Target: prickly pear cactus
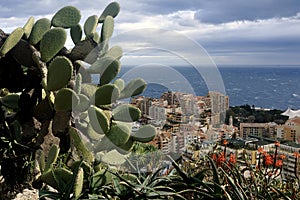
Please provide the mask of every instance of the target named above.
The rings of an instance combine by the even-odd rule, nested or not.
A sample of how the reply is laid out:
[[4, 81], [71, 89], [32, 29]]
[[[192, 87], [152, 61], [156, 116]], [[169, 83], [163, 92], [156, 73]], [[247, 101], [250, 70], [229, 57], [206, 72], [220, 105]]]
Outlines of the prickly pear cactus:
[[[17, 141], [20, 147], [29, 145], [28, 149], [38, 149], [43, 141], [43, 137], [52, 132], [54, 136], [59, 137], [59, 144], [52, 146], [45, 162], [44, 156], [37, 157], [37, 161], [40, 165], [41, 175], [38, 179], [56, 189], [60, 195], [68, 195], [60, 198], [65, 199], [72, 196], [77, 200], [87, 187], [86, 185], [90, 180], [94, 181], [106, 177], [102, 184], [108, 182], [108, 176], [100, 165], [107, 167], [111, 165], [122, 165], [125, 161], [126, 155], [136, 142], [147, 142], [153, 139], [156, 133], [155, 128], [150, 125], [143, 126], [137, 133], [132, 133], [132, 122], [137, 122], [141, 117], [141, 111], [136, 107], [126, 104], [120, 105], [119, 100], [141, 94], [147, 88], [144, 80], [140, 78], [135, 79], [126, 83], [120, 78], [116, 79], [120, 73], [123, 50], [118, 46], [109, 47], [109, 40], [113, 36], [114, 26], [114, 19], [121, 9], [117, 2], [112, 2], [104, 10], [101, 15], [89, 15], [82, 27], [79, 23], [82, 17], [80, 11], [72, 6], [64, 7], [55, 13], [51, 19], [43, 18], [35, 21], [31, 16], [23, 27], [15, 29], [11, 34], [6, 34], [0, 30], [0, 62], [11, 64], [22, 75], [20, 79], [16, 78], [18, 84], [14, 89], [17, 93], [8, 93], [0, 98], [0, 104], [5, 108], [10, 119], [6, 119], [7, 128], [0, 131], [14, 142]], [[22, 123], [31, 120], [38, 120], [41, 125], [41, 131], [24, 141]], [[74, 47], [67, 49], [65, 45], [68, 36], [65, 29], [70, 29], [70, 36], [74, 43]], [[72, 171], [70, 165], [79, 161], [83, 161], [87, 167], [81, 166]], [[101, 171], [92, 178], [88, 177], [93, 171]], [[91, 81], [94, 74], [98, 75], [99, 79], [95, 82]], [[69, 155], [73, 158], [62, 159], [60, 155]], [[92, 169], [87, 172], [86, 168]], [[8, 76], [13, 78], [14, 74]], [[18, 121], [18, 117], [23, 119]]]

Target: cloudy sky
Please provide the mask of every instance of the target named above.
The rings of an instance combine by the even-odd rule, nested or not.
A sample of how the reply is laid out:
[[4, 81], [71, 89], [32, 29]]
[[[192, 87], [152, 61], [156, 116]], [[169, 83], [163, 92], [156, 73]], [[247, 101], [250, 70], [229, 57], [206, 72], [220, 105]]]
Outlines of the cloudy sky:
[[[184, 64], [196, 62], [201, 57], [210, 56], [213, 62], [219, 65], [300, 65], [300, 0], [254, 0], [250, 1], [232, 0], [202, 0], [120, 0], [121, 12], [115, 20], [115, 32], [111, 44], [120, 44], [124, 49], [126, 56], [123, 62], [127, 64], [140, 63], [157, 63], [165, 65]], [[112, 1], [102, 0], [68, 0], [64, 1], [46, 0], [11, 0], [0, 2], [0, 28], [8, 33], [18, 26], [23, 26], [29, 17], [33, 16], [37, 19], [44, 17], [52, 17], [55, 12], [65, 5], [73, 5], [81, 10], [82, 22], [90, 15], [100, 15], [104, 7]]]

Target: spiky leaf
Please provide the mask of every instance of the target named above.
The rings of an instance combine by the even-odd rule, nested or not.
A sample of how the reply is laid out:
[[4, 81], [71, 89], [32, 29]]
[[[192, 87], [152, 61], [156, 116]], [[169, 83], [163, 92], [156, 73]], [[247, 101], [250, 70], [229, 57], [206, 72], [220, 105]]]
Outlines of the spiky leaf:
[[116, 17], [120, 11], [120, 6], [117, 2], [113, 2], [108, 5], [106, 7], [102, 13], [99, 18], [99, 23], [102, 23], [108, 15], [109, 16]]
[[51, 21], [49, 19], [45, 18], [40, 18], [42, 19], [37, 20], [32, 29], [31, 33], [29, 37], [29, 41], [32, 45], [36, 45], [42, 38], [45, 33], [49, 30], [50, 30], [51, 25]]
[[71, 89], [67, 88], [62, 88], [64, 89], [59, 90], [55, 97], [54, 105], [54, 109], [57, 111], [71, 111], [72, 109], [77, 107], [79, 102], [79, 98], [77, 94]]
[[144, 80], [140, 78], [136, 78], [136, 79], [131, 80], [124, 88], [121, 92], [119, 99], [127, 98], [141, 94], [146, 88], [147, 84]]
[[97, 107], [92, 105], [92, 106], [89, 107], [88, 112], [91, 125], [96, 132], [100, 134], [107, 133], [109, 130], [109, 124], [110, 124], [109, 120], [106, 116], [102, 109], [98, 108]]
[[93, 15], [89, 17], [88, 17], [86, 21], [85, 20], [84, 28], [84, 32], [87, 37], [92, 36], [94, 32], [95, 34], [98, 23], [98, 19], [97, 15]]
[[49, 61], [63, 48], [67, 38], [67, 35], [65, 30], [61, 28], [54, 28], [45, 33], [41, 40], [40, 47], [41, 54], [41, 58], [44, 62], [48, 62]]
[[21, 39], [24, 33], [23, 29], [19, 27], [17, 28], [8, 36], [3, 44], [0, 49], [0, 56], [3, 56], [8, 53], [11, 49], [17, 45], [17, 44]]
[[82, 35], [82, 28], [80, 24], [78, 24], [76, 25], [71, 27], [70, 32], [71, 38], [74, 43], [75, 44], [76, 44], [81, 41]]
[[30, 35], [34, 25], [34, 18], [35, 17], [31, 16], [23, 27], [25, 39], [28, 39]]
[[58, 11], [56, 13], [53, 17], [51, 22], [52, 26], [57, 27], [70, 28], [78, 24], [81, 18], [81, 16], [80, 11], [75, 7], [71, 6], [67, 6], [62, 8]]
[[91, 103], [93, 103], [97, 106], [105, 105], [110, 104], [114, 102], [118, 99], [119, 93], [120, 93], [118, 88], [115, 85], [111, 84], [108, 84], [98, 87], [94, 95], [91, 99]]
[[50, 64], [48, 68], [47, 81], [47, 89], [51, 91], [59, 90], [60, 89], [64, 87], [68, 84], [70, 80], [72, 75], [73, 67], [72, 62], [67, 58], [63, 56], [57, 56]]
[[137, 121], [141, 116], [141, 112], [138, 108], [131, 105], [129, 105], [123, 104], [114, 109], [112, 112], [113, 119], [117, 121], [130, 122]]
[[113, 33], [114, 29], [114, 21], [113, 17], [109, 16], [107, 16], [104, 21], [102, 26], [101, 35], [101, 42], [109, 40]]
[[5, 96], [0, 99], [2, 104], [6, 107], [8, 108], [15, 109], [19, 109], [19, 103], [20, 95], [18, 94], [12, 93], [14, 94], [10, 94]]
[[52, 168], [52, 166], [57, 160], [59, 153], [60, 149], [59, 148], [55, 143], [54, 145], [52, 145], [49, 151], [45, 167], [45, 169], [43, 170], [47, 171]]
[[84, 175], [83, 167], [82, 169], [81, 167], [78, 171], [78, 173], [75, 180], [74, 187], [74, 198], [77, 199], [80, 197], [83, 187]]
[[138, 130], [138, 131], [132, 134], [133, 139], [137, 141], [139, 141], [145, 143], [152, 141], [155, 138], [156, 134], [156, 130], [154, 126], [150, 125], [146, 125], [142, 127]]

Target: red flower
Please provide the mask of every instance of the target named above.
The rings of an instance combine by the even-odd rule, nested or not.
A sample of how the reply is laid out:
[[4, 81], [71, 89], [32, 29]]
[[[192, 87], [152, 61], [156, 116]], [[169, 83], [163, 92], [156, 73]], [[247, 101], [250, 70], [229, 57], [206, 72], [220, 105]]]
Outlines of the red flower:
[[275, 146], [278, 147], [280, 146], [280, 142], [276, 141], [275, 142]]
[[277, 160], [275, 164], [276, 167], [281, 167], [283, 164], [282, 160]]
[[266, 166], [271, 165], [273, 164], [273, 160], [272, 155], [271, 157], [268, 153], [266, 156], [265, 154], [265, 165], [268, 165]]
[[236, 163], [236, 159], [235, 154], [233, 154], [231, 153], [229, 158], [229, 162], [232, 164], [235, 164]]

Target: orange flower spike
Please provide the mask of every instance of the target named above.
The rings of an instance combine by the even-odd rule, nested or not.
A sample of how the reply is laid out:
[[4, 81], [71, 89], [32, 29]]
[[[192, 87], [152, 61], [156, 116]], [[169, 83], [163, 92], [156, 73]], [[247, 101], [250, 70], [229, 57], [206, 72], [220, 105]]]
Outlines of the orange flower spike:
[[280, 142], [276, 141], [275, 142], [275, 146], [278, 147], [280, 146]]
[[263, 148], [261, 147], [259, 147], [258, 150], [259, 153], [261, 153], [265, 152]]
[[272, 155], [271, 157], [268, 153], [265, 157], [265, 165], [268, 165], [266, 166], [271, 165], [273, 164], [273, 160]]
[[283, 164], [282, 160], [277, 160], [275, 164], [276, 167], [281, 167]]
[[228, 141], [227, 140], [223, 140], [223, 145], [225, 145], [225, 147], [228, 143]]
[[218, 155], [214, 154], [213, 153], [212, 158], [215, 162], [217, 160], [217, 156]]
[[294, 157], [299, 158], [300, 157], [300, 153], [299, 152], [295, 152], [293, 153]]
[[236, 163], [236, 159], [235, 154], [230, 154], [229, 162], [232, 164], [235, 164]]
[[287, 157], [283, 154], [282, 154], [278, 156], [281, 160], [283, 160]]
[[225, 160], [226, 162], [226, 159], [223, 152], [222, 152], [218, 158], [218, 162], [223, 163]]

